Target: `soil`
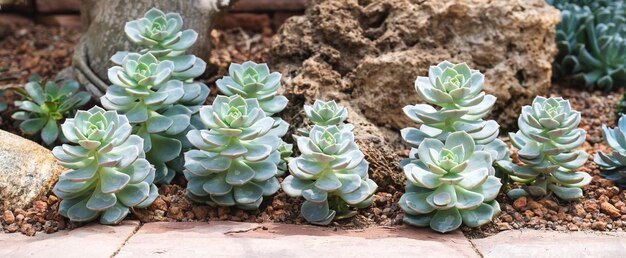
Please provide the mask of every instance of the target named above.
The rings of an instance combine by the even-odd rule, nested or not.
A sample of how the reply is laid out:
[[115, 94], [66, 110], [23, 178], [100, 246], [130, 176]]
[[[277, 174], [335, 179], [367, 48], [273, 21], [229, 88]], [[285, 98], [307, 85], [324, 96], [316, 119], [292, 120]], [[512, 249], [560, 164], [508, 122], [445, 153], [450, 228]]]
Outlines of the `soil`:
[[[626, 190], [621, 190], [611, 182], [600, 177], [598, 167], [592, 161], [592, 154], [598, 150], [606, 150], [599, 125], [604, 123], [613, 127], [615, 123], [614, 104], [621, 98], [621, 93], [589, 92], [553, 84], [551, 94], [569, 99], [575, 109], [582, 112], [581, 127], [588, 131], [587, 142], [582, 146], [590, 155], [590, 159], [581, 170], [590, 173], [593, 177], [592, 183], [584, 188], [585, 194], [583, 199], [572, 202], [563, 202], [551, 196], [539, 200], [524, 198], [512, 201], [503, 193], [498, 199], [503, 211], [493, 222], [479, 228], [462, 228], [463, 232], [470, 237], [483, 237], [505, 230], [525, 228], [571, 231], [587, 230], [608, 231], [622, 231], [626, 229]], [[301, 224], [307, 223], [300, 215], [299, 210], [302, 200], [290, 197], [280, 190], [273, 198], [267, 198], [258, 211], [244, 211], [236, 208], [214, 207], [192, 203], [184, 195], [185, 183], [184, 177], [178, 176], [171, 185], [159, 186], [160, 197], [146, 210], [134, 210], [129, 219], [138, 219], [144, 222], [157, 221], [197, 221], [220, 220]], [[70, 63], [71, 51], [79, 36], [77, 31], [35, 25], [14, 30], [0, 42], [0, 65], [9, 64], [8, 71], [1, 73], [0, 77], [12, 77], [0, 83], [1, 87], [21, 85], [31, 73], [38, 73], [45, 77], [52, 77]], [[345, 229], [379, 226], [392, 226], [402, 224], [402, 212], [397, 203], [402, 193], [404, 178], [398, 165], [376, 164], [388, 159], [373, 156], [368, 158], [372, 163], [372, 170], [383, 168], [390, 170], [383, 173], [373, 170], [372, 177], [380, 186], [372, 206], [361, 210], [355, 217], [334, 222], [330, 227]], [[225, 31], [215, 30], [211, 32], [211, 40], [216, 47], [208, 61], [208, 74], [218, 74], [204, 80], [213, 90], [208, 104], [217, 93], [213, 82], [225, 73], [230, 62], [242, 62], [246, 60], [265, 61], [271, 36], [236, 29]], [[57, 214], [59, 199], [51, 193], [36, 201], [27, 209], [0, 211], [0, 226], [4, 232], [21, 232], [27, 235], [33, 235], [39, 232], [51, 233], [80, 226], [80, 223], [73, 223]], [[11, 111], [11, 107], [3, 115], [5, 121], [0, 128], [19, 134], [7, 121]], [[401, 148], [394, 150], [399, 159], [408, 152]], [[63, 48], [64, 55], [52, 53]], [[15, 95], [6, 94], [9, 100], [15, 99]]]

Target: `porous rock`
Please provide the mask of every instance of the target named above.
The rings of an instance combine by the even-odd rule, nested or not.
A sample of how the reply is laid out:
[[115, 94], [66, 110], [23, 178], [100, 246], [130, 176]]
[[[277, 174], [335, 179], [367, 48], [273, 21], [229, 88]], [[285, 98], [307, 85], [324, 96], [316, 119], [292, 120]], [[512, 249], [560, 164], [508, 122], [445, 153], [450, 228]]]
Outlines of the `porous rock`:
[[26, 208], [31, 202], [49, 191], [57, 180], [59, 174], [65, 169], [57, 163], [50, 150], [47, 149], [31, 141], [5, 131], [0, 130], [0, 210], [10, 209], [9, 210]]
[[316, 98], [350, 101], [350, 107], [368, 122], [398, 135], [397, 130], [414, 125], [401, 111], [402, 107], [421, 102], [414, 89], [414, 81], [417, 76], [426, 76], [429, 67], [445, 60], [453, 62], [466, 62], [471, 67], [484, 73], [486, 78], [485, 91], [496, 96], [498, 100], [491, 114], [505, 129], [514, 128], [521, 106], [529, 104], [536, 95], [545, 95], [550, 85], [551, 64], [556, 53], [554, 28], [560, 19], [559, 12], [541, 0], [517, 0], [503, 1], [481, 0], [452, 0], [448, 1], [432, 0], [417, 1], [403, 0], [314, 0], [304, 15], [289, 18], [275, 36], [269, 56], [271, 65], [286, 77], [285, 93], [303, 96], [306, 103], [310, 103]]

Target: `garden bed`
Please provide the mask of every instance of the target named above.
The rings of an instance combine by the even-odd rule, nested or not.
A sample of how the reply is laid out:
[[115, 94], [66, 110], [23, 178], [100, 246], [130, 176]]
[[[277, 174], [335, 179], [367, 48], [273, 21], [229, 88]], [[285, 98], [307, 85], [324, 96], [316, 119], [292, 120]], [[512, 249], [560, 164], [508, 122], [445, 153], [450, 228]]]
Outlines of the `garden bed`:
[[[612, 93], [590, 92], [554, 85], [550, 94], [570, 99], [573, 108], [582, 112], [582, 120], [580, 126], [588, 132], [587, 140], [583, 147], [590, 155], [590, 159], [581, 170], [590, 173], [593, 177], [592, 183], [584, 188], [584, 199], [572, 202], [560, 201], [551, 195], [541, 200], [521, 198], [514, 202], [502, 193], [498, 199], [503, 211], [492, 223], [473, 229], [464, 227], [463, 231], [470, 237], [480, 237], [511, 229], [524, 228], [576, 231], [580, 230], [623, 231], [626, 227], [626, 191], [620, 189], [611, 182], [600, 177], [598, 167], [591, 161], [596, 150], [606, 150], [602, 137], [601, 124], [615, 125], [614, 105], [620, 98], [621, 92]], [[199, 221], [220, 220], [301, 224], [307, 223], [300, 215], [301, 199], [289, 197], [281, 190], [271, 198], [266, 198], [259, 211], [244, 211], [236, 208], [220, 207], [215, 208], [194, 203], [185, 197], [185, 178], [179, 175], [171, 185], [159, 186], [159, 197], [147, 210], [134, 210], [129, 219], [138, 219], [144, 222], [163, 221]], [[30, 26], [14, 30], [0, 42], [0, 64], [10, 64], [0, 77], [7, 78], [3, 83], [3, 88], [19, 86], [25, 82], [29, 75], [37, 73], [44, 77], [52, 77], [70, 64], [73, 47], [80, 35], [78, 31], [54, 27]], [[226, 31], [213, 30], [211, 40], [215, 47], [209, 56], [200, 56], [208, 62], [207, 73], [216, 75], [203, 81], [213, 90], [207, 102], [208, 104], [217, 93], [214, 81], [225, 74], [230, 62], [242, 62], [246, 60], [261, 61], [265, 60], [271, 36], [234, 29]], [[36, 201], [26, 210], [3, 211], [0, 221], [5, 232], [21, 232], [31, 236], [38, 231], [49, 233], [78, 226], [57, 214], [59, 199], [50, 193]], [[402, 193], [394, 190], [405, 188], [399, 183], [405, 180], [393, 180], [389, 182], [378, 182], [381, 186], [371, 207], [360, 210], [358, 215], [352, 218], [333, 222], [332, 227], [345, 228], [363, 228], [373, 226], [393, 226], [402, 224], [403, 213], [397, 203]], [[3, 115], [2, 129], [21, 135], [9, 121], [10, 113], [14, 110], [11, 106]], [[399, 165], [388, 164], [400, 177], [404, 177]], [[397, 160], [408, 152], [399, 148]], [[14, 94], [7, 94], [5, 98], [15, 98]]]

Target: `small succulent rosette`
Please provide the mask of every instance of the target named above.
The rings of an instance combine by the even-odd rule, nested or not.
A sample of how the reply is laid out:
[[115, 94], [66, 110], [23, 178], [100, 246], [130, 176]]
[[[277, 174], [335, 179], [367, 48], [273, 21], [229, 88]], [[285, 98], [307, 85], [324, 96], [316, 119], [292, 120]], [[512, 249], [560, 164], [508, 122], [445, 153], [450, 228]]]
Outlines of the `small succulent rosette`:
[[[304, 105], [304, 111], [306, 115], [309, 120], [313, 125], [322, 126], [336, 126], [342, 130], [352, 131], [354, 127], [353, 125], [345, 122], [348, 116], [348, 112], [346, 108], [336, 103], [334, 100], [328, 101], [315, 100], [314, 105]], [[309, 132], [307, 128], [299, 128], [298, 133], [303, 136], [307, 136]]]
[[[418, 94], [427, 104], [410, 105], [403, 108], [404, 113], [412, 120], [420, 125], [419, 129], [413, 128], [402, 129], [402, 136], [413, 146], [418, 146], [424, 139], [433, 138], [445, 140], [448, 134], [457, 131], [464, 131], [470, 134], [477, 144], [487, 144], [496, 139], [499, 131], [499, 125], [493, 120], [486, 121], [482, 119], [491, 111], [496, 99], [493, 95], [487, 95], [483, 92], [484, 75], [478, 71], [470, 69], [465, 63], [455, 64], [445, 61], [435, 66], [430, 67], [428, 77], [418, 76], [415, 82], [415, 87]], [[437, 110], [433, 105], [440, 107]]]
[[278, 147], [281, 142], [280, 138], [270, 133], [275, 119], [266, 116], [256, 99], [245, 99], [237, 94], [230, 97], [218, 95], [211, 106], [206, 106], [200, 109], [200, 117], [208, 130], [190, 130], [187, 135], [188, 139], [195, 148], [185, 153], [185, 169], [184, 174], [188, 181], [187, 188], [187, 195], [194, 201], [211, 205], [230, 206], [236, 206], [243, 209], [253, 210], [258, 208], [264, 197], [274, 194], [281, 187], [276, 177], [279, 172], [278, 167], [281, 159]]
[[70, 170], [60, 175], [59, 180], [53, 188], [53, 193], [62, 199], [59, 208], [59, 213], [73, 221], [81, 222], [90, 221], [99, 218], [101, 224], [116, 224], [125, 218], [131, 208], [144, 208], [150, 205], [158, 195], [157, 189], [153, 182], [155, 176], [154, 169], [145, 158], [143, 147], [143, 140], [138, 136], [131, 134], [132, 129], [126, 117], [118, 114], [114, 111], [106, 111], [98, 107], [94, 107], [87, 111], [78, 111], [74, 119], [67, 119], [62, 126], [63, 132], [70, 144], [64, 144], [53, 149], [53, 154], [61, 165]]
[[229, 67], [229, 76], [225, 76], [215, 82], [221, 93], [227, 96], [239, 95], [245, 98], [253, 98], [258, 100], [261, 109], [269, 116], [271, 116], [282, 111], [286, 106], [288, 102], [286, 97], [277, 95], [281, 84], [281, 74], [277, 72], [270, 72], [269, 68], [266, 63], [258, 64], [251, 61], [247, 61], [242, 64], [232, 63]]
[[581, 118], [580, 112], [572, 110], [569, 102], [561, 97], [547, 98], [539, 96], [533, 100], [532, 106], [524, 106], [518, 121], [519, 130], [516, 134], [510, 133], [511, 144], [519, 150], [518, 154], [519, 158], [524, 164], [520, 166], [514, 164], [511, 176], [512, 180], [527, 184], [521, 189], [515, 189], [509, 192], [509, 196], [516, 198], [522, 195], [543, 196], [552, 192], [560, 198], [566, 200], [573, 200], [582, 197], [583, 193], [581, 188], [590, 183], [591, 177], [588, 173], [575, 171], [587, 161], [588, 155], [584, 150], [576, 150], [585, 141], [586, 133], [583, 129], [577, 128]]
[[85, 105], [90, 99], [90, 95], [86, 92], [79, 90], [80, 86], [76, 81], [69, 80], [58, 84], [53, 81], [49, 81], [45, 83], [38, 81], [29, 81], [23, 88], [17, 90], [25, 99], [22, 101], [15, 101], [15, 104], [20, 110], [11, 115], [13, 119], [20, 121], [19, 126], [22, 131], [27, 134], [32, 135], [39, 133], [45, 145], [51, 146], [59, 139], [63, 142], [67, 141], [59, 128], [64, 119], [72, 116], [76, 113], [77, 109]]
[[610, 154], [600, 151], [594, 155], [594, 161], [601, 167], [601, 176], [602, 176], [614, 182], [622, 188], [626, 188], [626, 116], [621, 116], [618, 122], [618, 126], [614, 128], [609, 128], [605, 125], [602, 125], [603, 136], [607, 145], [609, 146], [612, 151]]
[[490, 152], [476, 150], [475, 142], [470, 135], [465, 132], [456, 132], [448, 135], [444, 143], [437, 139], [425, 139], [417, 150], [419, 158], [418, 162], [406, 164], [403, 169], [408, 181], [405, 194], [400, 198], [399, 205], [405, 212], [404, 221], [409, 224], [421, 227], [429, 227], [436, 231], [444, 233], [457, 229], [461, 224], [471, 227], [477, 227], [491, 221], [500, 211], [499, 205], [495, 199], [502, 185], [499, 179], [494, 176], [495, 171], [492, 165], [492, 158]]
[[312, 224], [327, 225], [334, 219], [339, 219], [353, 216], [357, 213], [351, 208], [363, 208], [369, 206], [372, 202], [377, 186], [368, 176], [369, 165], [355, 143], [353, 132], [342, 130], [335, 125], [324, 127], [315, 125], [311, 130], [309, 136], [296, 136], [297, 145], [301, 153], [299, 157], [291, 159], [288, 164], [290, 173], [282, 183], [283, 190], [289, 195], [295, 197], [301, 196], [306, 198], [301, 208], [301, 212], [304, 218]]

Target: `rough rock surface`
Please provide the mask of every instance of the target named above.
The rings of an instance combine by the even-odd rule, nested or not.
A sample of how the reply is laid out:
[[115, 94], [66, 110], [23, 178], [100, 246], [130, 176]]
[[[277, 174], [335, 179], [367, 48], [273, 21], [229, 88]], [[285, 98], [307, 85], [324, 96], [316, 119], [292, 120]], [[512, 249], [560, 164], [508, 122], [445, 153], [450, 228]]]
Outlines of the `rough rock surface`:
[[11, 209], [23, 209], [33, 201], [42, 195], [47, 193], [51, 188], [64, 168], [56, 163], [55, 159], [49, 150], [33, 142], [13, 134], [0, 130], [0, 210]]
[[397, 129], [404, 128], [412, 124], [401, 111], [403, 106], [421, 102], [414, 90], [414, 81], [417, 75], [426, 76], [429, 66], [445, 60], [453, 62], [465, 62], [473, 68], [482, 71], [486, 77], [485, 91], [499, 98], [491, 115], [505, 128], [515, 127], [515, 122], [522, 105], [529, 104], [534, 96], [546, 94], [550, 85], [551, 65], [556, 49], [553, 39], [555, 35], [554, 27], [560, 20], [559, 12], [540, 0], [517, 0], [503, 1], [481, 0], [453, 0], [449, 1], [429, 0], [418, 1], [404, 0], [348, 0], [342, 1], [314, 0], [305, 15], [289, 18], [273, 39], [269, 63], [283, 74], [286, 80], [286, 94], [301, 98], [308, 104], [316, 98], [337, 99], [349, 102], [353, 111], [362, 115], [364, 120], [381, 128], [392, 128], [394, 133], [386, 134], [398, 136]]

